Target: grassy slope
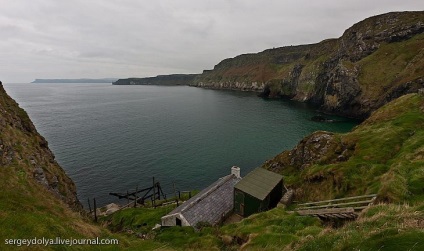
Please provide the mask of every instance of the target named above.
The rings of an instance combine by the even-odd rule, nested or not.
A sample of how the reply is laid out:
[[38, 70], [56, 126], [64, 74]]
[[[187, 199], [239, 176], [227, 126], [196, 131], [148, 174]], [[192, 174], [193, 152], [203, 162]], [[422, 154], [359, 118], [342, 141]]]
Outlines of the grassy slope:
[[[303, 250], [417, 250], [424, 250], [424, 231], [423, 212], [424, 206], [401, 204], [378, 204], [363, 211], [358, 220], [349, 222], [338, 228], [323, 224], [318, 218], [301, 216], [288, 212], [281, 206], [267, 212], [253, 215], [238, 223], [220, 227], [206, 227], [196, 232], [190, 227], [174, 227], [147, 232], [147, 238], [152, 238], [154, 243], [158, 245], [161, 250]], [[159, 222], [164, 210], [134, 209], [129, 210], [109, 217], [111, 224], [121, 221], [118, 225], [125, 226], [125, 233], [130, 229], [136, 232], [146, 233], [143, 229], [145, 222], [150, 228], [155, 221]], [[146, 246], [144, 250], [150, 250]]]

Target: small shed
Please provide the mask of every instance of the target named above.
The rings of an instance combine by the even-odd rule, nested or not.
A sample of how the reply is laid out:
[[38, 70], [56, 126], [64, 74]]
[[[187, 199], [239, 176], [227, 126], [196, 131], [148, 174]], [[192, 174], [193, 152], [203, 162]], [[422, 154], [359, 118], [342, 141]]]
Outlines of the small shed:
[[187, 201], [166, 215], [161, 218], [162, 226], [191, 226], [195, 227], [198, 222], [207, 222], [212, 225], [215, 225], [221, 222], [233, 210], [234, 194], [234, 185], [241, 180], [239, 167], [232, 167], [231, 174], [223, 177], [219, 179]]
[[285, 189], [283, 185], [283, 176], [262, 168], [256, 168], [248, 174], [235, 185], [234, 190], [234, 212], [241, 216], [246, 217], [252, 214], [268, 210], [276, 206], [282, 197], [283, 191]]

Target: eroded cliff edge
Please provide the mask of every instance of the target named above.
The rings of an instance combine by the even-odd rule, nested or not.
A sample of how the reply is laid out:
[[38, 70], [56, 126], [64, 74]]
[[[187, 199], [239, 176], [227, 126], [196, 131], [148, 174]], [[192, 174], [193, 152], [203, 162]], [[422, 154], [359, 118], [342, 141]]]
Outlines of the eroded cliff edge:
[[316, 105], [325, 112], [362, 119], [366, 118], [375, 110], [390, 101], [407, 93], [415, 92], [424, 86], [424, 11], [417, 12], [394, 12], [368, 18], [347, 29], [339, 39], [328, 39], [316, 44], [283, 47], [267, 50], [254, 54], [244, 54], [233, 58], [225, 59], [215, 66], [213, 70], [206, 70], [193, 81], [192, 86], [217, 89], [228, 89], [261, 92], [261, 96], [268, 97], [284, 97]]

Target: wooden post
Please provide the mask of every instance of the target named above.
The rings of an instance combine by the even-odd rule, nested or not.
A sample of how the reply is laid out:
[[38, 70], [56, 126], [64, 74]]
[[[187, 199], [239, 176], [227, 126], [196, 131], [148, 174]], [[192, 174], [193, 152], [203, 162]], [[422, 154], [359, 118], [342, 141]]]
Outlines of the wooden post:
[[89, 213], [90, 215], [92, 213], [90, 200], [88, 197], [88, 199]]
[[181, 191], [178, 191], [178, 198], [181, 199]]
[[161, 199], [160, 194], [160, 188], [159, 190], [160, 186], [159, 182], [157, 182], [157, 189], [158, 199], [160, 200]]
[[135, 193], [134, 208], [136, 208], [137, 204], [137, 198], [138, 184], [136, 187]]
[[97, 221], [97, 211], [96, 200], [94, 197], [93, 201], [94, 199], [94, 219], [96, 223]]
[[191, 197], [191, 191], [189, 191], [189, 200]]
[[156, 191], [155, 186], [155, 179], [153, 176], [153, 207], [155, 208], [156, 207], [155, 205], [155, 201], [156, 197], [155, 199], [156, 194], [155, 189]]
[[175, 183], [176, 182], [173, 182], [173, 186], [175, 199], [177, 204], [177, 208], [179, 205], [178, 198], [176, 194]]

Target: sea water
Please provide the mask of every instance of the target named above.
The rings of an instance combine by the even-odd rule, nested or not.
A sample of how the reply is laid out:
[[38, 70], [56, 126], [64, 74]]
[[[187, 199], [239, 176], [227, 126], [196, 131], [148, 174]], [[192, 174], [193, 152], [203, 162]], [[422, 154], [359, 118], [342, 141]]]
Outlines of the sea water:
[[235, 165], [240, 167], [242, 176], [282, 151], [291, 149], [305, 136], [317, 130], [325, 130], [335, 132], [348, 132], [358, 122], [342, 118], [334, 118], [344, 122], [332, 123], [311, 122], [311, 117], [317, 114], [316, 110], [302, 103], [282, 100], [269, 100], [260, 98], [254, 93], [231, 91], [213, 90], [182, 86], [116, 86], [109, 84], [5, 84], [5, 89], [27, 112], [40, 134], [46, 138], [58, 162], [76, 184], [80, 201], [85, 204], [88, 198], [96, 198], [99, 205], [117, 201], [116, 197], [110, 196], [108, 192], [122, 192], [152, 186], [152, 176], [160, 183], [165, 193], [172, 193], [174, 182], [178, 190], [201, 190], [217, 179], [230, 173], [231, 166]]

